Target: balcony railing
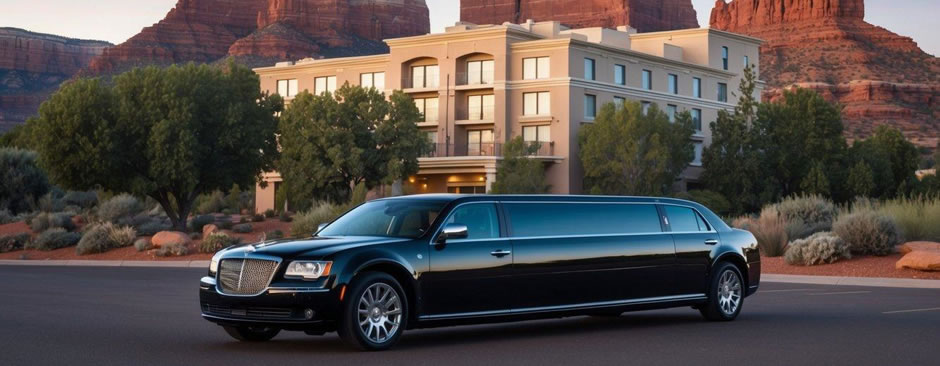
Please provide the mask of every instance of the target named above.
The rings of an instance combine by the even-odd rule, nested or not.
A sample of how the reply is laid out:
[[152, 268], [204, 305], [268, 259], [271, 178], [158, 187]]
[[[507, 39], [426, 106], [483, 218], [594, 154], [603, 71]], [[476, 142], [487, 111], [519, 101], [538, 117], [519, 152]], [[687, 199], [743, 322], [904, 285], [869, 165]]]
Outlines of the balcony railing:
[[466, 72], [458, 72], [456, 78], [456, 86], [472, 86], [491, 87], [494, 83], [492, 74], [477, 75], [473, 78], [478, 80], [469, 80], [471, 79], [470, 75]]
[[525, 142], [530, 145], [537, 145], [538, 147], [537, 151], [532, 155], [537, 156], [554, 156], [554, 142]]
[[[460, 145], [435, 143], [431, 144], [431, 148], [422, 157], [432, 158], [443, 157], [461, 157], [484, 156], [503, 156], [503, 144], [493, 143], [467, 144]], [[532, 156], [554, 156], [554, 142], [529, 142], [529, 144], [534, 144], [538, 145], [538, 150]]]

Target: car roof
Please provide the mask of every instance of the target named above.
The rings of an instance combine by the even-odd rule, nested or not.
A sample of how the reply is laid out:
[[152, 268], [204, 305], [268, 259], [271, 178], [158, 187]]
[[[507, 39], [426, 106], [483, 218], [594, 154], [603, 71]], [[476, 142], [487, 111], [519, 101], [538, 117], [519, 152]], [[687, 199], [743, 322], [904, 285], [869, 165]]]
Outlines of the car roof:
[[656, 203], [674, 204], [694, 206], [699, 206], [699, 204], [694, 202], [675, 198], [657, 197], [627, 196], [578, 195], [551, 195], [547, 194], [541, 195], [479, 195], [457, 194], [422, 194], [387, 198], [383, 200], [397, 200], [402, 199], [444, 201], [447, 202], [457, 201], [461, 202], [484, 201], [524, 201], [543, 202], [547, 201], [564, 202], [623, 202]]

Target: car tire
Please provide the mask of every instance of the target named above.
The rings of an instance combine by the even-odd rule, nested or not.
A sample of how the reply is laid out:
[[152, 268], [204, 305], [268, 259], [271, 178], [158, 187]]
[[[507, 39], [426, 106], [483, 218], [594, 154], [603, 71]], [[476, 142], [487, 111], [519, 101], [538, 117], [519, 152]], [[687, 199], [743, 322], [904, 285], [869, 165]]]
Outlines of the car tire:
[[739, 269], [731, 263], [725, 262], [720, 262], [715, 266], [708, 291], [708, 298], [706, 303], [699, 307], [701, 313], [708, 321], [731, 321], [737, 318], [740, 313], [744, 303], [744, 297], [745, 289], [743, 277]]
[[281, 330], [277, 328], [265, 327], [245, 327], [223, 326], [224, 330], [232, 337], [237, 340], [244, 342], [264, 342], [272, 339], [279, 334]]
[[367, 351], [380, 351], [389, 349], [397, 343], [407, 326], [409, 305], [404, 290], [395, 278], [385, 273], [375, 272], [369, 272], [358, 276], [349, 287], [348, 296], [343, 302], [340, 323], [337, 330], [341, 338], [347, 343], [360, 350]]

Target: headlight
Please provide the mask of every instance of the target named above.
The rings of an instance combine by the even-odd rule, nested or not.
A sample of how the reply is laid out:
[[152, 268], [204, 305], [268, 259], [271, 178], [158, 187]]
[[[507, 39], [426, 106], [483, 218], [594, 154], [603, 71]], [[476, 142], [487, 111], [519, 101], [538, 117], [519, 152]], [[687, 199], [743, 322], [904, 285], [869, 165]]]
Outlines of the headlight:
[[290, 278], [300, 278], [304, 280], [309, 280], [311, 281], [330, 274], [332, 262], [316, 261], [294, 261], [289, 264], [285, 273], [285, 277]]
[[214, 255], [211, 260], [209, 268], [209, 275], [214, 277], [218, 270], [219, 263], [221, 255], [221, 252]]

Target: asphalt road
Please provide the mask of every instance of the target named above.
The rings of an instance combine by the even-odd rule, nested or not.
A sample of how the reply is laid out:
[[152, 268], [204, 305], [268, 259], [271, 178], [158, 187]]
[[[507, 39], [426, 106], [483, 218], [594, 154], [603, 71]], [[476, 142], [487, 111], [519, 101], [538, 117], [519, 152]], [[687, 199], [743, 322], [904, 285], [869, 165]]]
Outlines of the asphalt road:
[[937, 365], [940, 358], [940, 290], [821, 286], [765, 283], [759, 293], [747, 299], [740, 319], [730, 323], [705, 323], [697, 312], [688, 308], [630, 313], [618, 318], [578, 317], [554, 320], [409, 331], [394, 350], [380, 353], [359, 353], [348, 348], [334, 335], [316, 337], [287, 331], [270, 343], [246, 344], [233, 341], [220, 328], [199, 318], [197, 283], [203, 269], [38, 267], [0, 266], [0, 365], [317, 365], [321, 364], [418, 365], [424, 364], [469, 365], [680, 365]]

